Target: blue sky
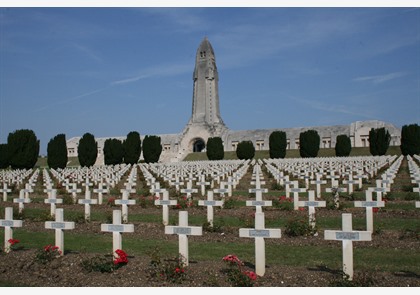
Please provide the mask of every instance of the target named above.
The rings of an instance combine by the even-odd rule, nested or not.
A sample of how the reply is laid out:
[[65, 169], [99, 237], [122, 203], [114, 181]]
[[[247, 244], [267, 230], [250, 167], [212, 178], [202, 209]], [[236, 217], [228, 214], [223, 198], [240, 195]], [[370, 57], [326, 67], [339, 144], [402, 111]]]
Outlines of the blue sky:
[[219, 91], [221, 115], [226, 125], [233, 130], [258, 129], [343, 125], [362, 120], [384, 120], [400, 128], [406, 124], [420, 123], [420, 9], [407, 7], [374, 8], [282, 7], [272, 8], [231, 7], [185, 7], [56, 8], [28, 7], [20, 8], [2, 7], [0, 11], [0, 143], [5, 143], [9, 133], [19, 129], [32, 129], [41, 141], [41, 154], [45, 155], [48, 141], [57, 134], [64, 133], [67, 139], [89, 132], [98, 137], [126, 136], [130, 131], [137, 131], [142, 135], [180, 133], [191, 116], [192, 92], [192, 76], [196, 51], [203, 38], [207, 36], [214, 49], [219, 73]]

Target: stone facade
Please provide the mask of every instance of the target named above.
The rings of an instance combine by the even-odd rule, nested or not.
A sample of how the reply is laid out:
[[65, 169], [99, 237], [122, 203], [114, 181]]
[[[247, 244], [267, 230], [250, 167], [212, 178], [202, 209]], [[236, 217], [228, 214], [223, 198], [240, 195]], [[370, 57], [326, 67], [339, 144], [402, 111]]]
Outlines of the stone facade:
[[[235, 151], [238, 143], [245, 140], [251, 140], [257, 150], [269, 150], [269, 136], [274, 131], [285, 131], [287, 139], [287, 149], [299, 149], [299, 141], [300, 133], [309, 130], [316, 130], [320, 137], [320, 148], [334, 148], [337, 136], [344, 134], [350, 137], [353, 147], [369, 147], [369, 132], [371, 128], [380, 128], [385, 127], [391, 135], [391, 145], [396, 146], [400, 145], [401, 131], [390, 123], [375, 120], [354, 122], [349, 125], [319, 126], [299, 128], [250, 130], [234, 131], [227, 128], [220, 115], [218, 86], [218, 73], [214, 51], [208, 39], [204, 38], [197, 50], [195, 67], [193, 73], [193, 93], [191, 118], [180, 134], [165, 134], [159, 135], [163, 147], [160, 162], [174, 162], [181, 161], [188, 153], [205, 151], [205, 145], [209, 137], [222, 137], [225, 151]], [[80, 137], [75, 137], [67, 140], [68, 157], [77, 157], [77, 148]], [[96, 138], [98, 145], [98, 152], [97, 165], [103, 164], [104, 160], [103, 153], [104, 142], [108, 138]], [[116, 137], [122, 142], [126, 137]], [[141, 136], [142, 142], [145, 136]]]

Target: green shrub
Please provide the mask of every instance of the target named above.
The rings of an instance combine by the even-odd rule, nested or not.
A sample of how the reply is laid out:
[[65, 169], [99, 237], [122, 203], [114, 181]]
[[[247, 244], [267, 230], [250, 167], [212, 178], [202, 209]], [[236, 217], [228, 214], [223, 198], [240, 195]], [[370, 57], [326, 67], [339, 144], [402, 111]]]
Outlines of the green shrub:
[[237, 158], [241, 160], [246, 160], [254, 158], [255, 154], [255, 148], [252, 142], [253, 141], [243, 141], [238, 143], [236, 151]]
[[308, 130], [300, 133], [299, 144], [300, 148], [299, 146], [300, 155], [302, 158], [313, 157], [317, 157], [319, 151], [320, 145], [320, 137], [316, 130]]
[[285, 234], [290, 237], [302, 236], [306, 236], [311, 235], [317, 231], [310, 226], [307, 218], [298, 217], [294, 217], [294, 218], [288, 220], [285, 227]]
[[283, 131], [275, 131], [270, 134], [269, 139], [269, 150], [270, 158], [276, 159], [277, 158], [285, 158], [286, 154], [287, 142], [286, 133]]

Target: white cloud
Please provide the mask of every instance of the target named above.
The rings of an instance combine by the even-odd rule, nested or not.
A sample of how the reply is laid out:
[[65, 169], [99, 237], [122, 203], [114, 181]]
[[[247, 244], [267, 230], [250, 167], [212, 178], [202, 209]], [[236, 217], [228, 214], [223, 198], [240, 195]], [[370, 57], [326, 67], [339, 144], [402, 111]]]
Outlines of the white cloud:
[[395, 72], [393, 73], [385, 74], [381, 75], [369, 76], [360, 77], [353, 79], [353, 81], [360, 82], [365, 82], [363, 81], [371, 82], [375, 84], [378, 84], [395, 79], [405, 76], [407, 74], [404, 72]]

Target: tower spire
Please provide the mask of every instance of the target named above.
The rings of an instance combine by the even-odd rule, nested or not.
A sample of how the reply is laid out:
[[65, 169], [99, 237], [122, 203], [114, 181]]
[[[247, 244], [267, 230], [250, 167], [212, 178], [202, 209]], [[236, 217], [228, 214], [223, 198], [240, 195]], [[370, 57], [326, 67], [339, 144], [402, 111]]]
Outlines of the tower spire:
[[193, 73], [193, 92], [192, 115], [189, 123], [204, 123], [211, 126], [214, 125], [224, 124], [220, 114], [218, 86], [218, 73], [215, 58], [214, 50], [206, 35], [197, 49], [194, 72]]

